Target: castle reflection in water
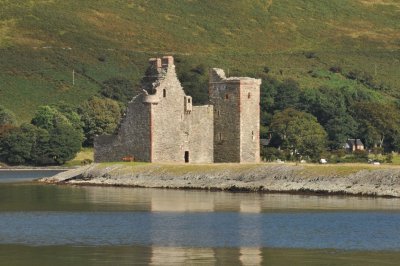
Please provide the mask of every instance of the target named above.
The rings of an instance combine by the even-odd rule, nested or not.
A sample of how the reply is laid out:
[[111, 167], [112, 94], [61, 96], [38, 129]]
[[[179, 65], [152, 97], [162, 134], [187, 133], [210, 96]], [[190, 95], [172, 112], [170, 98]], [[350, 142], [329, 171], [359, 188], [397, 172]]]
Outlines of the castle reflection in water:
[[312, 210], [318, 211], [335, 210], [397, 210], [400, 208], [396, 199], [384, 198], [333, 196], [298, 195], [278, 194], [242, 193], [215, 192], [196, 190], [149, 189], [143, 188], [88, 187], [79, 187], [74, 189], [79, 190], [79, 194], [85, 198], [85, 201], [95, 205], [100, 205], [104, 208], [108, 208], [113, 211], [140, 211], [163, 212], [229, 212], [256, 213], [281, 211]]

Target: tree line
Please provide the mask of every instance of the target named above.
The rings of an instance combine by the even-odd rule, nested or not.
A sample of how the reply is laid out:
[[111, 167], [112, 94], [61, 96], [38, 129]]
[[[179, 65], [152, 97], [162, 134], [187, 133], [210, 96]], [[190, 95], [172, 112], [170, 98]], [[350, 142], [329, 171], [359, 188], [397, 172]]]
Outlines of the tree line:
[[61, 102], [55, 105], [47, 105], [38, 107], [30, 123], [23, 123], [19, 126], [16, 118], [13, 113], [0, 105], [0, 161], [13, 165], [61, 165], [75, 157], [77, 152], [84, 146], [89, 147], [93, 146], [94, 137], [98, 135], [114, 133], [127, 103], [135, 95], [135, 88], [129, 80], [121, 78], [114, 78], [104, 81], [99, 95], [92, 97], [77, 107], [72, 106]]
[[[339, 88], [328, 85], [319, 87], [302, 87], [292, 79], [279, 80], [269, 74], [270, 70], [267, 66], [259, 73], [241, 73], [237, 70], [231, 70], [231, 76], [255, 76], [262, 79], [260, 106], [261, 126], [260, 137], [268, 140], [269, 146], [261, 148], [262, 156], [267, 159], [273, 159], [280, 158], [288, 160], [310, 159], [315, 161], [322, 156], [329, 156], [329, 154], [343, 154], [343, 147], [348, 139], [361, 139], [366, 147], [376, 153], [388, 153], [400, 151], [400, 101], [394, 97], [378, 98], [369, 92], [388, 90], [384, 84], [376, 82], [370, 74], [361, 71], [351, 70], [346, 73], [338, 66], [334, 66], [327, 69], [333, 75], [339, 75], [341, 79], [354, 81], [363, 86], [353, 86], [345, 84]], [[190, 94], [201, 94], [200, 100], [193, 99], [199, 103], [205, 103], [207, 98], [207, 78], [208, 74], [203, 65], [185, 67], [179, 77], [184, 84], [185, 91]], [[365, 152], [359, 152], [355, 154], [366, 162]]]
[[[289, 160], [311, 159], [316, 160], [328, 152], [341, 154], [343, 145], [348, 138], [360, 138], [368, 149], [380, 152], [400, 151], [400, 112], [396, 99], [388, 103], [370, 96], [367, 90], [349, 86], [334, 88], [327, 86], [316, 88], [301, 88], [297, 82], [291, 79], [279, 80], [268, 74], [270, 69], [266, 68], [256, 76], [262, 79], [260, 107], [261, 124], [260, 137], [269, 141], [268, 147], [262, 147], [262, 156], [270, 160], [278, 158]], [[63, 103], [41, 106], [37, 109], [30, 123], [18, 124], [15, 115], [0, 105], [0, 161], [10, 164], [59, 165], [73, 158], [82, 146], [92, 147], [95, 135], [114, 133], [124, 112], [127, 102], [140, 92], [138, 87], [125, 78], [112, 78], [103, 82], [99, 94], [87, 100], [77, 107]], [[194, 103], [203, 104], [207, 102], [208, 73], [204, 65], [190, 66], [183, 61], [183, 66], [178, 74], [186, 93], [193, 96]], [[356, 74], [357, 81], [376, 90], [377, 86], [370, 75]], [[356, 71], [343, 76], [349, 79], [354, 79]], [[340, 74], [336, 68], [331, 68], [331, 72]], [[233, 76], [241, 73], [232, 73]], [[180, 63], [178, 58], [175, 62]]]

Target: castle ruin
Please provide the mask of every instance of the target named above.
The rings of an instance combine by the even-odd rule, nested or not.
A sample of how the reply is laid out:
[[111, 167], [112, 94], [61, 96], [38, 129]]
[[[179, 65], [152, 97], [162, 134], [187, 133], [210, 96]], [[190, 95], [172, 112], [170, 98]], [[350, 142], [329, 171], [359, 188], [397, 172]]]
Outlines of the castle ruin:
[[260, 124], [259, 106], [261, 80], [244, 77], [226, 77], [223, 70], [214, 68], [210, 71], [209, 92], [209, 104], [195, 107], [192, 103], [192, 97], [186, 95], [176, 75], [173, 56], [165, 56], [161, 58], [153, 58], [149, 60], [150, 64], [141, 85], [144, 92], [133, 98], [128, 104], [126, 114], [122, 120], [115, 135], [102, 135], [95, 138], [94, 148], [95, 162], [120, 161], [126, 156], [133, 157], [135, 161], [152, 162], [201, 163], [226, 162], [259, 162], [260, 158], [259, 134]]

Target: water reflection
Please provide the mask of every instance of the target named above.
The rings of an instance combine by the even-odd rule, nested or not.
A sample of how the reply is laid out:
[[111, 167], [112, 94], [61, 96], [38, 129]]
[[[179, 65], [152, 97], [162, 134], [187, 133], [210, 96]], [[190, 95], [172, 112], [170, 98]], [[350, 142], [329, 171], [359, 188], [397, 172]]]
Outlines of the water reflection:
[[378, 198], [335, 196], [298, 195], [278, 194], [238, 193], [199, 191], [190, 191], [159, 189], [131, 188], [89, 187], [80, 188], [86, 195], [88, 202], [95, 204], [124, 205], [129, 206], [134, 209], [136, 206], [140, 209], [144, 208], [148, 211], [163, 212], [200, 212], [229, 211], [247, 213], [257, 213], [274, 211], [290, 210], [294, 211], [299, 210], [321, 210], [325, 211], [334, 210], [400, 210], [400, 199], [392, 198]]
[[215, 253], [212, 248], [187, 248], [165, 247], [153, 247], [151, 254], [151, 261], [149, 265], [156, 266], [166, 266], [183, 265], [187, 265], [196, 262], [197, 264], [210, 265], [214, 265], [216, 262]]
[[0, 169], [0, 183], [24, 182], [40, 178], [53, 176], [59, 173], [65, 171], [63, 170], [44, 170], [46, 169], [38, 170], [29, 170], [19, 169], [21, 170]]
[[262, 249], [260, 248], [240, 248], [240, 255], [239, 259], [243, 266], [251, 266], [262, 265], [263, 258], [262, 257]]
[[400, 258], [400, 252], [375, 252], [323, 250], [249, 248], [184, 248], [162, 247], [118, 246], [96, 247], [50, 246], [41, 246], [37, 247], [13, 245], [0, 245], [0, 263], [10, 266], [31, 265], [51, 266], [55, 265], [59, 266], [70, 265], [78, 266], [83, 265], [87, 266], [120, 265], [161, 265], [165, 266], [174, 265], [234, 265], [245, 266], [250, 265], [254, 266], [265, 265], [302, 265], [300, 266], [329, 265], [337, 266], [348, 265], [362, 266], [369, 265], [397, 265]]
[[[191, 264], [214, 265], [219, 261], [223, 261], [229, 259], [231, 265], [256, 266], [263, 265], [262, 250], [261, 248], [251, 248], [229, 249], [225, 250], [221, 249], [203, 248], [187, 248], [165, 247], [152, 247], [151, 260], [150, 265], [157, 266], [187, 265]], [[220, 251], [228, 251], [229, 253], [222, 252]]]
[[378, 198], [335, 196], [319, 196], [276, 194], [242, 193], [215, 192], [203, 191], [190, 191], [159, 189], [131, 188], [103, 187], [79, 187], [33, 184], [0, 184], [0, 211], [62, 210], [69, 211], [142, 211], [165, 212], [237, 212], [254, 214], [267, 212], [328, 211], [368, 211], [372, 210], [381, 211], [400, 211], [400, 198]]

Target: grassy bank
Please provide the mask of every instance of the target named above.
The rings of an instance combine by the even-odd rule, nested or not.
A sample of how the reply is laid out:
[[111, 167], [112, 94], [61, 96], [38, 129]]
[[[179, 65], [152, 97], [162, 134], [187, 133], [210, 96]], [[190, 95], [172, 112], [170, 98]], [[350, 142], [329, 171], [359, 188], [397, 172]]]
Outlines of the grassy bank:
[[[335, 87], [359, 87], [375, 97], [389, 100], [400, 95], [399, 57], [400, 26], [398, 16], [400, 6], [396, 0], [376, 1], [353, 0], [323, 1], [316, 0], [246, 1], [188, 1], [115, 1], [107, 0], [100, 3], [94, 0], [80, 1], [32, 1], [22, 0], [10, 1], [2, 0], [0, 18], [0, 103], [15, 112], [22, 121], [28, 121], [32, 116], [32, 112], [38, 105], [55, 103], [61, 100], [76, 105], [97, 92], [102, 81], [112, 77], [121, 76], [137, 83], [144, 71], [147, 59], [162, 54], [172, 54], [178, 57], [178, 70], [189, 69], [201, 64], [207, 67], [223, 67], [233, 74], [255, 75], [268, 67], [271, 75], [281, 79], [292, 78], [300, 82], [302, 87], [317, 87], [327, 85]], [[332, 66], [341, 66], [345, 72], [354, 69], [369, 72], [378, 83], [383, 82], [387, 89], [380, 91], [374, 91], [355, 81], [348, 81], [341, 75], [326, 72]], [[76, 72], [75, 85], [72, 84], [72, 69]]]
[[382, 165], [378, 166], [363, 164], [340, 165], [278, 164], [210, 164], [206, 165], [182, 164], [117, 163], [106, 163], [104, 164], [94, 164], [64, 172], [50, 178], [43, 178], [41, 182], [61, 184], [106, 186], [116, 186], [183, 189], [197, 189], [231, 191], [298, 193], [338, 194], [344, 195], [400, 197], [400, 167]]
[[344, 177], [364, 170], [369, 171], [391, 169], [400, 169], [400, 166], [394, 165], [375, 165], [358, 163], [346, 164], [329, 164], [325, 165], [311, 164], [305, 164], [287, 163], [283, 164], [273, 163], [247, 164], [238, 164], [234, 163], [220, 164], [169, 164], [151, 163], [129, 162], [122, 162], [120, 163], [102, 163], [97, 166], [100, 169], [110, 169], [117, 167], [119, 171], [126, 173], [131, 173], [150, 172], [154, 174], [182, 175], [192, 173], [207, 173], [224, 172], [243, 173], [265, 167], [278, 167], [282, 168], [289, 167], [296, 170], [296, 175], [306, 178], [312, 178], [321, 176]]
[[93, 148], [82, 148], [80, 152], [75, 156], [75, 158], [65, 163], [63, 166], [70, 167], [81, 166], [85, 160], [89, 160], [93, 162], [94, 159]]

